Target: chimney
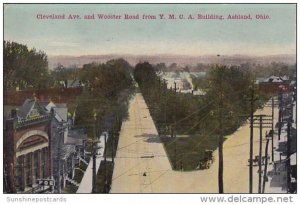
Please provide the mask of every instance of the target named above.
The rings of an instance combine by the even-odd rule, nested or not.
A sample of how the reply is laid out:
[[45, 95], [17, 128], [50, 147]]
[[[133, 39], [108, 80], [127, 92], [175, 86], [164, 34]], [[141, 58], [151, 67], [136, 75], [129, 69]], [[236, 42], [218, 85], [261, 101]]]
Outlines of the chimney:
[[50, 110], [52, 116], [56, 115], [55, 114], [55, 112], [54, 108], [51, 108], [51, 112]]
[[12, 109], [11, 112], [11, 118], [16, 118], [17, 116], [17, 110], [16, 109]]
[[35, 92], [34, 91], [33, 96], [34, 100], [37, 101], [37, 97]]

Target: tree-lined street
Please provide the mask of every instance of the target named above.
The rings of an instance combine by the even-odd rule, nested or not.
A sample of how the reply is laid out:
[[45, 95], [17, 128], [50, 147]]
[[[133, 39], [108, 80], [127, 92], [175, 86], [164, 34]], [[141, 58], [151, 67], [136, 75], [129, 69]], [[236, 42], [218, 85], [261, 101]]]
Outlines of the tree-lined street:
[[[157, 132], [144, 100], [141, 94], [138, 92], [130, 102], [129, 109], [129, 119], [123, 123], [121, 130], [117, 153], [115, 160], [115, 166], [112, 181], [112, 188], [110, 193], [145, 193], [149, 192], [156, 193], [181, 193], [185, 192], [194, 193], [218, 193], [218, 155], [216, 149], [214, 152], [215, 161], [209, 169], [198, 171], [183, 172], [179, 171], [173, 171]], [[249, 149], [249, 137], [250, 133], [249, 124], [247, 123], [237, 130], [234, 134], [227, 136], [224, 145], [224, 193], [249, 193], [249, 173], [248, 169]], [[254, 155], [259, 155], [259, 129], [254, 129]], [[253, 171], [254, 178], [253, 181], [253, 192], [258, 193], [258, 166], [254, 164]], [[266, 107], [262, 110], [258, 110], [255, 114], [271, 114], [271, 107]], [[264, 150], [266, 140], [264, 138], [263, 143]], [[276, 189], [272, 192], [280, 192], [280, 189]], [[269, 128], [262, 131], [269, 131]], [[275, 117], [277, 112], [275, 108]]]

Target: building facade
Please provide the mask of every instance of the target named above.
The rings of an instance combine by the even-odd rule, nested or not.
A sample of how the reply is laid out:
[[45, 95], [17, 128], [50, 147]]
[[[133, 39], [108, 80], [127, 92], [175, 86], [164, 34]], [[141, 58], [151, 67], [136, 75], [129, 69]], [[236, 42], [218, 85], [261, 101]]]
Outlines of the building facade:
[[9, 193], [13, 193], [30, 191], [37, 182], [37, 179], [52, 178], [51, 153], [51, 121], [52, 115], [46, 112], [43, 107], [39, 105], [35, 99], [27, 99], [20, 108], [19, 110], [13, 109], [9, 118], [5, 120], [4, 141], [4, 171], [5, 191]]
[[[62, 189], [66, 186], [67, 181], [73, 185], [79, 185], [73, 179], [75, 175], [75, 165], [78, 164], [80, 159], [84, 161], [84, 154], [85, 142], [87, 138], [85, 131], [72, 128], [72, 120], [68, 116], [68, 111], [67, 104], [62, 104], [50, 102], [42, 102], [35, 99], [26, 99], [21, 108], [14, 107], [9, 114], [5, 114], [4, 137], [4, 192], [9, 193], [40, 193], [48, 191], [56, 193], [60, 193]], [[44, 186], [39, 184], [38, 180], [47, 181], [51, 180], [53, 185]]]

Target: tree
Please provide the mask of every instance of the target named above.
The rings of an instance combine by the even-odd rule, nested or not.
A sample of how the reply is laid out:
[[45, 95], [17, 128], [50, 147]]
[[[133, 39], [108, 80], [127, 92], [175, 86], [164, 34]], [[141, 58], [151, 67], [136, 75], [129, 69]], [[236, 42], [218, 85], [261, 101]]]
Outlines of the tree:
[[114, 60], [110, 60], [104, 64], [100, 64], [92, 63], [83, 65], [83, 68], [78, 70], [78, 78], [84, 85], [84, 89], [82, 95], [77, 98], [76, 103], [76, 125], [87, 126], [94, 122], [93, 116], [95, 112], [97, 115], [97, 123], [100, 127], [104, 122], [112, 113], [116, 108], [121, 109], [121, 108], [127, 100], [129, 95], [126, 91], [130, 89], [132, 84], [131, 71], [131, 67], [125, 60], [121, 59]]
[[216, 106], [218, 107], [216, 107], [218, 114], [218, 126], [219, 124], [218, 132], [219, 136], [218, 141], [219, 166], [218, 171], [218, 179], [219, 193], [224, 193], [223, 184], [223, 143], [224, 139], [223, 126], [223, 115], [224, 109], [223, 111], [224, 101], [224, 94], [226, 89], [231, 89], [224, 82], [225, 75], [226, 71], [226, 66], [220, 65], [215, 65], [217, 66], [213, 67], [211, 73], [210, 71], [209, 80], [209, 85], [210, 85], [208, 94], [217, 101]]
[[[219, 193], [224, 193], [223, 184], [223, 147], [224, 135], [229, 134], [236, 130], [241, 124], [241, 120], [240, 116], [246, 114], [248, 109], [246, 95], [249, 87], [253, 78], [251, 74], [248, 69], [242, 69], [241, 67], [235, 66], [228, 67], [223, 65], [215, 65], [211, 70], [208, 75], [207, 80], [208, 87], [206, 96], [209, 101], [216, 101], [212, 108], [215, 112], [219, 112], [216, 118], [218, 121], [219, 126], [218, 130], [219, 138], [219, 145], [218, 149], [219, 153]], [[224, 120], [224, 118], [227, 118], [230, 117], [230, 120]]]
[[3, 62], [4, 70], [4, 89], [7, 90], [13, 88], [19, 87], [20, 89], [33, 88], [37, 89], [44, 88], [49, 86], [49, 75], [47, 55], [41, 51], [36, 51], [35, 48], [30, 49], [25, 45], [20, 44], [15, 42], [4, 41], [4, 64]]

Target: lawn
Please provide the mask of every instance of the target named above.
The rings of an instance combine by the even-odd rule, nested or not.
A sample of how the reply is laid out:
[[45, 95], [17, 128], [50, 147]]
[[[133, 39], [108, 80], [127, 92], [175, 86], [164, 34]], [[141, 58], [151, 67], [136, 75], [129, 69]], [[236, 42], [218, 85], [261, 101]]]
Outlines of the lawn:
[[[108, 161], [106, 163], [106, 168], [105, 166], [105, 162], [103, 161], [101, 161], [100, 167], [97, 174], [96, 189], [96, 193], [108, 193], [110, 189], [112, 176], [113, 170], [113, 166], [112, 162]], [[107, 186], [105, 189], [105, 169], [106, 169]]]
[[218, 143], [218, 137], [219, 136], [215, 135], [194, 134], [188, 136], [180, 137], [179, 134], [177, 138], [163, 137], [162, 135], [161, 139], [164, 144], [164, 147], [174, 170], [181, 170], [186, 171], [197, 170], [199, 163], [200, 159], [204, 158], [205, 154], [205, 150], [216, 150]]

